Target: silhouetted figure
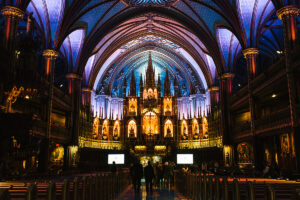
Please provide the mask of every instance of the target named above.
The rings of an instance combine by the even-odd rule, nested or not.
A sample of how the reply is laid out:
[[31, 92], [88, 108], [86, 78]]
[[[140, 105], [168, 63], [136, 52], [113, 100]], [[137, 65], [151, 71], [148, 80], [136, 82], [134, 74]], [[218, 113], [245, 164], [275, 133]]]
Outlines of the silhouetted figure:
[[145, 166], [144, 172], [146, 184], [146, 190], [149, 195], [149, 191], [152, 195], [153, 189], [153, 182], [152, 184], [154, 176], [154, 171], [150, 161], [148, 161], [148, 164], [146, 168]]
[[115, 161], [113, 161], [113, 163], [111, 167], [111, 170], [112, 174], [116, 174], [117, 170], [117, 167]]
[[137, 161], [135, 163], [131, 165], [130, 169], [130, 173], [134, 189], [134, 190], [136, 194], [140, 192], [141, 180], [141, 179], [143, 176], [143, 168], [141, 164]]

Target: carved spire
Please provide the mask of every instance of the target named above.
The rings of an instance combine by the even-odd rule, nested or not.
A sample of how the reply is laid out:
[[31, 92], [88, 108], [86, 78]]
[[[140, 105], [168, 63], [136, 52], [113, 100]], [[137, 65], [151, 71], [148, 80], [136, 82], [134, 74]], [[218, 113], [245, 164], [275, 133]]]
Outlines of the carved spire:
[[146, 72], [146, 87], [153, 87], [155, 86], [155, 82], [154, 79], [155, 73], [153, 68], [152, 61], [151, 53], [149, 53], [148, 64]]
[[161, 85], [160, 74], [158, 74], [158, 80], [157, 87], [158, 97], [161, 97]]
[[140, 77], [139, 85], [140, 91], [140, 97], [142, 97], [143, 91], [143, 86], [144, 84], [142, 74], [141, 72]]
[[164, 84], [164, 92], [165, 90], [164, 95], [165, 96], [171, 96], [170, 85], [169, 73], [167, 69], [166, 74], [166, 76]]
[[134, 72], [132, 69], [131, 79], [130, 86], [130, 96], [136, 96], [136, 84]]

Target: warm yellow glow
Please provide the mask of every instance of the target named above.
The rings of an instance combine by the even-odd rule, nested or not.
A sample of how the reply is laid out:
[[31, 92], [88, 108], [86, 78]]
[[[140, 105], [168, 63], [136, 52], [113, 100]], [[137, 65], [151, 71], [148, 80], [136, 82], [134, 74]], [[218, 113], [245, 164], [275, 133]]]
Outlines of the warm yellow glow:
[[99, 136], [99, 120], [97, 117], [94, 119], [93, 126], [93, 136], [94, 138]]
[[199, 137], [199, 127], [197, 119], [194, 119], [192, 125], [192, 132], [195, 139], [198, 139]]
[[273, 95], [270, 97], [275, 98], [278, 96], [276, 94], [271, 94]]
[[213, 137], [215, 138], [204, 139], [188, 141], [189, 140], [181, 140], [178, 144], [178, 148], [181, 149], [196, 149], [207, 148], [214, 147], [221, 148], [223, 145], [222, 137]]
[[148, 112], [144, 115], [143, 120], [143, 133], [144, 133], [148, 135], [154, 134], [158, 134], [159, 132], [159, 120], [157, 115], [153, 112]]
[[181, 134], [184, 139], [187, 139], [188, 137], [188, 126], [186, 120], [184, 120], [182, 121], [181, 130]]
[[154, 148], [155, 151], [166, 151], [166, 146], [164, 145], [156, 145]]
[[108, 149], [121, 150], [123, 147], [121, 142], [119, 141], [111, 141], [96, 139], [87, 138], [83, 137], [79, 137], [78, 143], [79, 141], [79, 147], [82, 148], [86, 147], [89, 148], [104, 149]]
[[104, 140], [108, 139], [109, 131], [109, 124], [107, 123], [109, 123], [107, 119], [105, 120], [104, 120], [102, 128], [102, 139], [106, 139]]
[[238, 163], [241, 165], [245, 165], [252, 164], [253, 162], [253, 153], [252, 146], [249, 144], [245, 142], [238, 144], [237, 148], [238, 158]]
[[133, 148], [135, 148], [135, 151], [146, 151], [147, 149], [147, 147], [143, 145], [137, 145]]
[[22, 165], [24, 170], [25, 168], [26, 170], [26, 160], [23, 160]]
[[223, 150], [224, 164], [226, 167], [230, 167], [232, 166], [233, 158], [233, 150], [232, 146], [226, 145], [224, 145]]
[[172, 121], [168, 119], [165, 123], [164, 128], [164, 137], [173, 137], [173, 126]]
[[129, 99], [129, 114], [133, 114], [136, 115], [137, 113], [137, 99], [133, 98]]
[[120, 137], [120, 123], [117, 119], [117, 122], [116, 120], [114, 124], [113, 135], [114, 139], [119, 139]]
[[205, 117], [203, 117], [202, 122], [203, 136], [204, 138], [207, 134], [208, 136], [208, 125], [207, 118]]
[[170, 98], [164, 98], [164, 105], [163, 103], [164, 107], [163, 106], [164, 110], [164, 114], [166, 115], [167, 114], [172, 114], [172, 99]]
[[131, 138], [136, 138], [137, 136], [137, 131], [136, 122], [134, 120], [130, 120], [132, 121], [129, 121], [128, 126], [128, 137]]

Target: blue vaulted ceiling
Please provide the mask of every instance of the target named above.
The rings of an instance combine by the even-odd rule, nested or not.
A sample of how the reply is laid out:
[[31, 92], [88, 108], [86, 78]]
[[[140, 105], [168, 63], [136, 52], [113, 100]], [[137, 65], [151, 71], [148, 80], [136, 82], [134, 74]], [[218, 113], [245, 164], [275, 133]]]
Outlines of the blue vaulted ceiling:
[[[197, 74], [199, 82], [206, 82], [208, 86], [216, 84], [217, 76], [225, 72], [234, 72], [242, 62], [237, 62], [240, 58], [242, 49], [253, 47], [259, 48], [262, 59], [272, 63], [280, 56], [277, 52], [283, 50], [282, 25], [275, 13], [277, 9], [285, 5], [298, 2], [291, 0], [182, 0], [175, 1], [171, 0], [58, 0], [0, 0], [0, 6], [12, 5], [32, 13], [35, 20], [35, 28], [39, 31], [42, 43], [42, 48], [52, 48], [60, 51], [60, 55], [65, 61], [69, 72], [75, 72], [83, 75], [83, 84], [92, 88], [97, 80], [97, 76], [107, 59], [120, 60], [120, 54], [115, 52], [126, 42], [133, 41], [143, 35], [150, 34], [167, 39], [177, 44], [182, 48], [177, 57], [193, 58], [190, 64], [199, 68]], [[156, 18], [152, 20], [140, 17], [143, 13], [155, 12]], [[123, 27], [115, 28], [122, 24]], [[120, 40], [128, 40], [124, 43]], [[108, 68], [115, 65], [110, 64]], [[169, 19], [160, 19], [160, 17]], [[157, 58], [157, 67], [159, 62]]]

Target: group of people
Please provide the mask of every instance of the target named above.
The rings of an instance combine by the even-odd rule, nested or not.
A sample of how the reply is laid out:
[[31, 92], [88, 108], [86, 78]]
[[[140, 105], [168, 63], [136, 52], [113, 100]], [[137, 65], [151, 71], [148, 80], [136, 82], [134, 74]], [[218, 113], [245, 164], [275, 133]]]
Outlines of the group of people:
[[153, 187], [158, 188], [162, 186], [162, 185], [166, 186], [174, 184], [173, 183], [173, 165], [167, 162], [166, 161], [164, 165], [160, 163], [156, 163], [152, 166], [151, 162], [149, 160], [147, 165], [144, 169], [142, 165], [142, 164], [137, 161], [135, 163], [131, 163], [130, 169], [130, 173], [135, 193], [137, 194], [140, 192], [141, 180], [144, 176], [146, 185], [146, 190], [148, 194], [152, 194], [153, 190]]

